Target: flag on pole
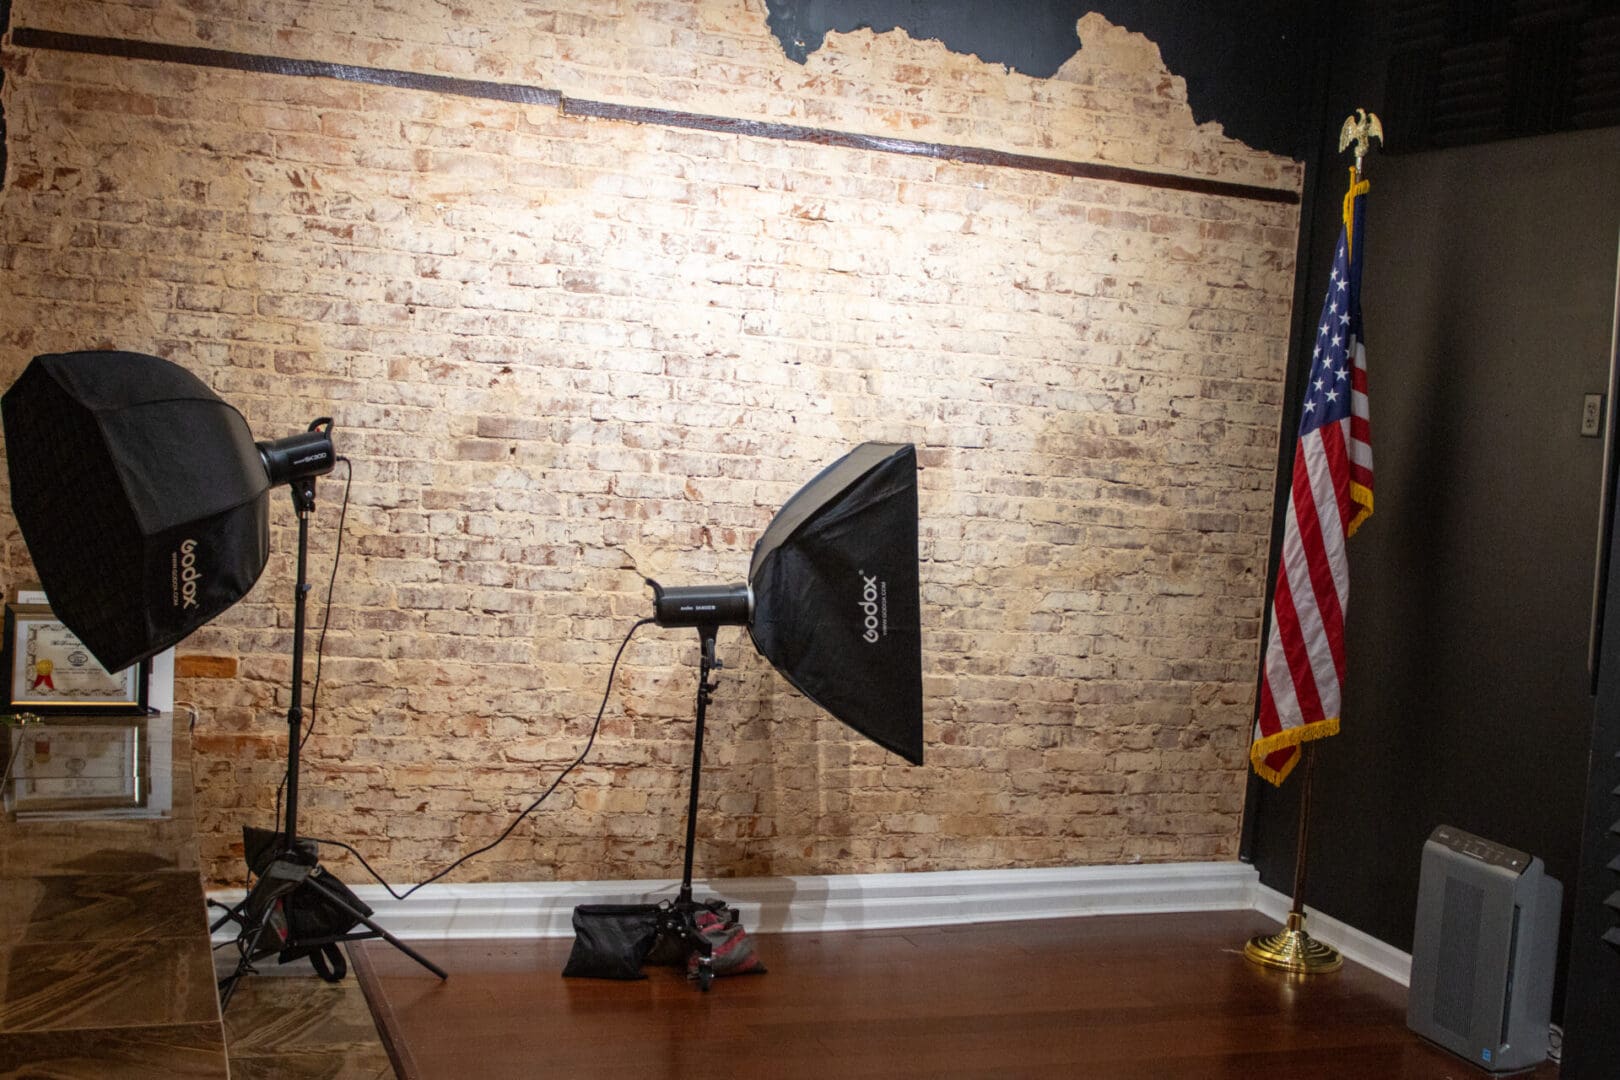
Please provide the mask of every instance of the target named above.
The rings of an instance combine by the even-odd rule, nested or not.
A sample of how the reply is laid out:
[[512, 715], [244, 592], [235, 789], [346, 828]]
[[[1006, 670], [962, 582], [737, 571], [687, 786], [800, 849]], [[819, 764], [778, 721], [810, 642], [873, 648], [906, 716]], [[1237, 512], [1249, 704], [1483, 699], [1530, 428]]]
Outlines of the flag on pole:
[[1344, 200], [1343, 223], [1315, 341], [1310, 373], [1306, 383], [1268, 637], [1263, 658], [1259, 710], [1249, 757], [1257, 774], [1280, 785], [1298, 761], [1301, 743], [1338, 733], [1345, 668], [1345, 617], [1349, 588], [1346, 540], [1373, 511], [1373, 483], [1365, 355], [1361, 323], [1360, 298], [1364, 201], [1368, 186], [1352, 168], [1350, 188]]

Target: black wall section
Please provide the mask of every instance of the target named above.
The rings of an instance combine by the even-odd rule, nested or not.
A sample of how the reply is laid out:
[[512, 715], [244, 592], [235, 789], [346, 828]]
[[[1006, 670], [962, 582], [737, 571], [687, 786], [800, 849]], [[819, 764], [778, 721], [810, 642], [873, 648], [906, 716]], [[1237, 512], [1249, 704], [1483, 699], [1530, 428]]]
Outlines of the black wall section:
[[[1563, 1009], [1566, 976], [1575, 981], [1591, 942], [1570, 950], [1594, 705], [1586, 662], [1603, 464], [1601, 441], [1577, 435], [1581, 395], [1607, 389], [1617, 236], [1620, 235], [1620, 128], [1399, 155], [1373, 152], [1364, 310], [1367, 323], [1378, 511], [1350, 544], [1349, 652], [1344, 734], [1319, 745], [1307, 903], [1399, 947], [1410, 948], [1421, 840], [1434, 825], [1447, 822], [1532, 851], [1567, 889], [1557, 1009]], [[1389, 129], [1389, 6], [1337, 29], [1347, 46], [1332, 71], [1325, 124], [1336, 125], [1357, 105], [1380, 111]], [[1298, 785], [1253, 784], [1247, 848], [1264, 882], [1285, 894], [1292, 887]], [[1332, 141], [1310, 164], [1303, 255], [1309, 316], [1320, 301], [1348, 161]], [[1568, 1047], [1614, 1039], [1573, 1012], [1584, 988], [1569, 981]]]
[[1254, 147], [1299, 159], [1305, 156], [1310, 128], [1310, 27], [1322, 20], [1321, 6], [1286, 0], [1217, 0], [1193, 4], [1143, 0], [1025, 0], [1013, 5], [999, 0], [767, 0], [769, 25], [789, 57], [801, 63], [822, 44], [828, 31], [905, 29], [914, 39], [938, 39], [949, 48], [1039, 78], [1049, 77], [1082, 46], [1074, 34], [1077, 20], [1092, 10], [1158, 44], [1170, 71], [1185, 78], [1195, 122], [1220, 121], [1228, 135]]
[[[1562, 1074], [1566, 1080], [1620, 1077], [1620, 1024], [1615, 1023], [1615, 1004], [1620, 1001], [1620, 632], [1604, 636], [1599, 666], [1600, 676], [1594, 723], [1580, 872], [1574, 893], [1568, 985], [1564, 1018], [1565, 1027], [1577, 1035], [1567, 1041]], [[1620, 627], [1620, 575], [1611, 574], [1607, 587], [1607, 627]], [[1620, 555], [1620, 515], [1611, 516], [1611, 566]]]
[[[1474, 47], [1481, 17], [1500, 16], [1491, 32], [1527, 36], [1537, 8], [1549, 17], [1602, 7], [1579, 0], [1508, 5], [1434, 0], [1388, 0], [1349, 12], [1334, 24], [1321, 153], [1309, 157], [1301, 260], [1306, 320], [1321, 301], [1349, 158], [1336, 152], [1338, 123], [1359, 105], [1382, 113], [1392, 152], [1373, 151], [1365, 295], [1378, 511], [1350, 544], [1349, 668], [1344, 734], [1319, 744], [1307, 903], [1392, 944], [1409, 949], [1422, 837], [1443, 820], [1533, 851], [1566, 886], [1556, 1014], [1565, 1022], [1566, 1077], [1620, 1076], [1620, 1035], [1611, 1017], [1620, 957], [1569, 917], [1583, 901], [1592, 926], [1609, 914], [1600, 902], [1620, 885], [1620, 873], [1602, 868], [1620, 849], [1620, 834], [1604, 835], [1608, 849], [1581, 840], [1582, 814], [1620, 781], [1620, 762], [1587, 775], [1591, 747], [1620, 743], [1620, 717], [1594, 711], [1586, 659], [1603, 465], [1602, 445], [1577, 435], [1581, 395], [1606, 390], [1620, 214], [1620, 128], [1502, 141], [1513, 130], [1480, 125], [1458, 149], [1427, 150], [1408, 141], [1414, 125], [1395, 52], [1440, 34], [1445, 55]], [[1252, 781], [1244, 849], [1268, 886], [1286, 893], [1292, 888], [1299, 788]], [[1603, 647], [1620, 668], [1620, 639], [1611, 620]], [[1280, 455], [1284, 478], [1292, 463], [1292, 419]]]
[[1513, 4], [1475, 0], [1383, 0], [1380, 36], [1389, 51], [1387, 65], [1390, 150], [1397, 152], [1620, 124], [1620, 4], [1612, 0], [1517, 0]]
[[[1578, 434], [1582, 395], [1606, 389], [1620, 194], [1620, 130], [1372, 160], [1363, 306], [1368, 334], [1377, 512], [1352, 541], [1344, 733], [1318, 746], [1309, 903], [1403, 949], [1410, 949], [1421, 842], [1436, 825], [1448, 823], [1538, 855], [1569, 891], [1576, 875], [1591, 709], [1586, 657], [1604, 444]], [[1295, 783], [1262, 794], [1254, 855], [1266, 884], [1286, 892], [1292, 883]]]

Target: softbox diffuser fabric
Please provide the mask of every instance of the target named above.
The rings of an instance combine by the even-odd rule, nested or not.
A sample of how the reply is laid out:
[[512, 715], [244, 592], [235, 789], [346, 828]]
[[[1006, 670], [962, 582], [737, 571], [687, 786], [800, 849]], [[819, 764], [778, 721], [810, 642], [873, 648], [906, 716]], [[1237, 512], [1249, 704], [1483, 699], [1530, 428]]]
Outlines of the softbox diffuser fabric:
[[94, 351], [37, 356], [1, 399], [14, 514], [54, 612], [109, 671], [117, 671], [173, 645], [242, 597], [254, 585], [268, 558], [268, 476], [245, 419], [182, 367], [156, 357], [128, 352]]
[[756, 545], [748, 576], [756, 604], [749, 630], [757, 648], [790, 683], [845, 724], [916, 765], [923, 761], [920, 606], [919, 595], [917, 470], [914, 446], [906, 444], [865, 443], [827, 468], [786, 503]]

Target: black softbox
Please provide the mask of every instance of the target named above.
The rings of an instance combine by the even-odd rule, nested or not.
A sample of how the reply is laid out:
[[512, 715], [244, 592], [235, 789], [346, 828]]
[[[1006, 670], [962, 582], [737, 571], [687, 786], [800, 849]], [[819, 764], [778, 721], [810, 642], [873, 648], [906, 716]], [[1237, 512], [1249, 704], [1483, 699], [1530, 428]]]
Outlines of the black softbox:
[[850, 727], [914, 764], [923, 763], [916, 459], [913, 446], [866, 442], [824, 470], [785, 504], [756, 545], [748, 575], [754, 603], [749, 632], [758, 649], [792, 685]]
[[923, 764], [923, 743], [916, 453], [910, 444], [864, 443], [821, 472], [784, 505], [756, 544], [746, 583], [666, 588], [649, 580], [654, 590], [654, 622], [663, 627], [696, 627], [701, 643], [682, 880], [677, 898], [658, 911], [658, 928], [685, 952], [689, 971], [705, 991], [721, 966], [704, 919], [728, 911], [727, 927], [736, 926], [736, 913], [715, 899], [699, 904], [693, 893], [694, 852], [707, 705], [717, 685], [709, 677], [721, 666], [714, 651], [719, 626], [746, 625], [756, 647], [794, 687], [851, 728], [913, 764]]
[[756, 544], [746, 583], [665, 588], [655, 583], [655, 622], [664, 627], [698, 627], [711, 651], [716, 627], [745, 624], [758, 649], [796, 689], [853, 729], [914, 764], [922, 764], [922, 706], [916, 455], [912, 445], [869, 442], [861, 445], [821, 472], [785, 504]]
[[268, 497], [270, 477], [244, 417], [183, 368], [153, 356], [125, 352], [91, 351], [37, 356], [1, 399], [13, 509], [53, 611], [109, 671], [117, 671], [172, 646], [251, 590], [269, 558]]

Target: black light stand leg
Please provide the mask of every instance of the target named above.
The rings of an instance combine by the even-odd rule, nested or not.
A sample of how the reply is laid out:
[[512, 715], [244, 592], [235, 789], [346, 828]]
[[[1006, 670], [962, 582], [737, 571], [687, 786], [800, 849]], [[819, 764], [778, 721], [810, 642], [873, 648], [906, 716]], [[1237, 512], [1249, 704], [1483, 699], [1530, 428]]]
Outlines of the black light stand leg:
[[301, 704], [307, 597], [311, 587], [307, 580], [308, 525], [314, 508], [315, 484], [313, 476], [293, 481], [291, 488], [298, 524], [291, 685], [287, 723], [289, 735], [287, 770], [287, 795], [282, 843], [283, 855], [297, 851], [297, 831], [301, 741], [303, 732]]
[[[215, 927], [234, 917], [242, 927], [238, 937], [239, 960], [234, 972], [218, 981], [221, 1012], [227, 1008], [239, 980], [245, 975], [253, 972], [252, 963], [254, 959], [278, 950], [285, 942], [285, 921], [279, 927], [273, 926], [277, 903], [307, 880], [311, 867], [278, 857], [270, 863], [242, 903]], [[266, 931], [275, 933], [278, 940], [276, 945], [261, 953], [259, 944]]]
[[[308, 529], [315, 502], [315, 477], [296, 477], [290, 487], [298, 522], [291, 688], [287, 717], [288, 739], [285, 817], [281, 834], [274, 838], [276, 852], [241, 903], [230, 909], [210, 928], [212, 933], [233, 920], [241, 926], [237, 944], [241, 956], [234, 972], [219, 980], [221, 1010], [227, 1006], [240, 977], [251, 972], [253, 959], [304, 944], [291, 935], [287, 926], [273, 927], [278, 901], [306, 885], [368, 928], [371, 933], [345, 936], [342, 940], [362, 940], [378, 936], [441, 979], [448, 978], [447, 973], [404, 944], [317, 879], [319, 867], [315, 843], [298, 839], [297, 826], [301, 739], [303, 735], [302, 680], [308, 585], [307, 576]], [[260, 942], [267, 930], [275, 933], [279, 941], [272, 947], [260, 949]]]
[[697, 956], [695, 976], [700, 989], [709, 990], [713, 980], [712, 945], [699, 931], [696, 920], [699, 912], [708, 911], [719, 913], [725, 906], [716, 900], [702, 905], [693, 900], [692, 884], [702, 756], [707, 706], [717, 684], [711, 681], [712, 672], [724, 666], [715, 656], [716, 625], [700, 625], [700, 673], [696, 702], [696, 715], [686, 828], [682, 883], [677, 898], [662, 914], [661, 933], [678, 937], [683, 942], [689, 956]]
[[707, 705], [717, 684], [710, 681], [712, 671], [722, 666], [715, 657], [716, 626], [707, 625], [698, 627], [701, 647], [699, 680], [696, 702], [696, 715], [683, 866], [683, 875], [679, 898], [683, 902], [691, 902], [697, 813]]
[[399, 951], [440, 978], [447, 979], [448, 975], [444, 970], [414, 950], [389, 932], [372, 919], [348, 903], [345, 899], [312, 876], [306, 883], [325, 897], [330, 902], [354, 917], [357, 922], [367, 927], [371, 934], [382, 939]]

